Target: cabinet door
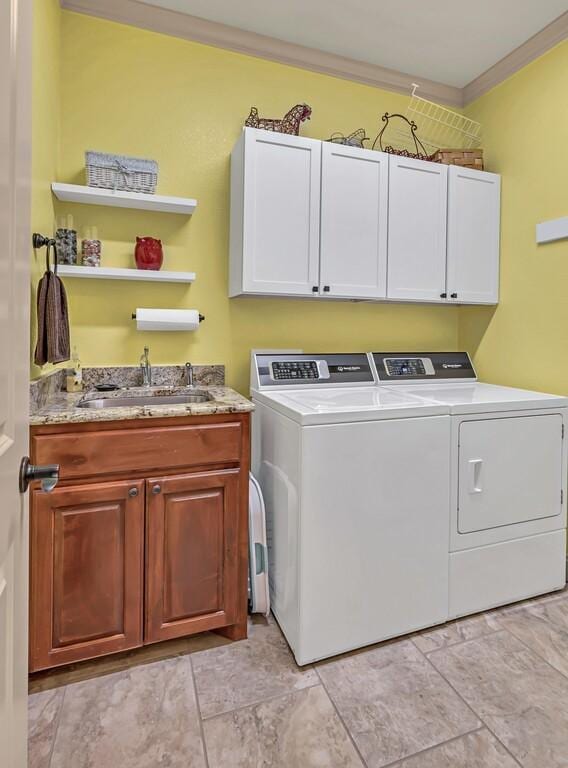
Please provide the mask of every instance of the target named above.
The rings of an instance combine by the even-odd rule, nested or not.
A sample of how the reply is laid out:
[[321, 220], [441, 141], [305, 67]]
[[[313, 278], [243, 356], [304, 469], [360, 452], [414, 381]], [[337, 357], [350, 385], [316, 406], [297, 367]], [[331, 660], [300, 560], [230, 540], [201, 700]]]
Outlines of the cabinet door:
[[449, 166], [448, 201], [447, 289], [449, 298], [457, 302], [497, 303], [499, 282], [500, 202], [500, 176], [496, 174]]
[[144, 511], [144, 481], [121, 481], [57, 488], [49, 494], [34, 489], [31, 501], [31, 522], [30, 667], [32, 671], [132, 648], [142, 644], [142, 599]]
[[182, 636], [231, 624], [237, 620], [240, 600], [238, 551], [239, 533], [239, 470], [226, 470], [147, 480], [148, 511], [147, 515], [146, 598], [145, 641], [150, 642]]
[[386, 293], [387, 235], [388, 154], [324, 142], [322, 146], [322, 178], [320, 264], [320, 292], [325, 296], [353, 298], [384, 298]]
[[319, 141], [260, 130], [246, 128], [244, 153], [243, 262], [243, 291], [253, 293], [300, 295], [312, 295], [312, 288], [318, 284], [321, 145]]
[[447, 206], [447, 166], [440, 164], [400, 157], [392, 156], [390, 160], [389, 177], [389, 216], [387, 298], [423, 301], [439, 301], [446, 292], [446, 228]]

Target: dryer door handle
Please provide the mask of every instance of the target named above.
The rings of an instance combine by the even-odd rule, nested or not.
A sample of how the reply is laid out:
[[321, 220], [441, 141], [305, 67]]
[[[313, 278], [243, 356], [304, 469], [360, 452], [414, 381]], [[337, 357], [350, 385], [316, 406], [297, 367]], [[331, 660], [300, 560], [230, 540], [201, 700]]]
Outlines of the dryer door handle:
[[470, 459], [468, 463], [469, 465], [469, 494], [483, 493], [483, 489], [480, 484], [480, 476], [483, 463], [483, 459]]

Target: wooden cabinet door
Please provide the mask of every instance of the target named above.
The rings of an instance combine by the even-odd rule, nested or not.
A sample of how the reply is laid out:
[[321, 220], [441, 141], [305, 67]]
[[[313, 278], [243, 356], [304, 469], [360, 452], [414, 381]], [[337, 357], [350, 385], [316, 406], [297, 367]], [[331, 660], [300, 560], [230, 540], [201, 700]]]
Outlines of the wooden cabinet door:
[[306, 138], [254, 129], [245, 129], [243, 203], [242, 262], [243, 292], [261, 294], [312, 295], [312, 287], [318, 285], [321, 142]]
[[333, 297], [378, 299], [386, 297], [388, 190], [388, 178], [389, 156], [385, 153], [324, 142], [322, 146], [322, 176], [320, 254], [320, 295]]
[[388, 298], [421, 301], [439, 301], [445, 298], [446, 290], [447, 166], [440, 164], [396, 156], [391, 156], [389, 170], [389, 212], [387, 294]]
[[449, 166], [448, 201], [447, 290], [449, 299], [458, 302], [484, 303], [493, 304], [498, 302], [499, 280], [500, 221], [500, 175], [454, 166]]
[[146, 597], [145, 642], [153, 642], [229, 625], [237, 621], [239, 610], [239, 474], [239, 470], [225, 470], [151, 479], [147, 481], [146, 570]]
[[57, 488], [49, 494], [34, 489], [31, 504], [31, 526], [30, 663], [31, 671], [90, 658], [142, 645], [144, 497], [144, 481], [119, 481]]

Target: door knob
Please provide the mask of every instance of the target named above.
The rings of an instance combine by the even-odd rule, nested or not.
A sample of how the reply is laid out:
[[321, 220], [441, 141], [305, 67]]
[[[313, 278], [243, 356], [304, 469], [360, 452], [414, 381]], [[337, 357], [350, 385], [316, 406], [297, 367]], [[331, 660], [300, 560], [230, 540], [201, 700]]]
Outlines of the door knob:
[[51, 492], [55, 487], [59, 479], [60, 465], [56, 464], [48, 465], [31, 465], [29, 457], [25, 456], [21, 462], [19, 476], [19, 488], [21, 493], [25, 493], [29, 486], [30, 482], [37, 480], [41, 480], [41, 489], [45, 492]]
[[440, 294], [440, 298], [444, 298], [443, 299], [447, 298], [447, 294], [448, 293], [444, 292]]
[[450, 297], [454, 299], [458, 297], [458, 294], [455, 292], [450, 294]]
[[155, 495], [159, 494], [161, 491], [161, 486], [158, 484], [157, 484], [152, 487], [152, 493]]
[[129, 489], [128, 493], [129, 497], [133, 498], [137, 497], [139, 492], [138, 489], [139, 488], [133, 487]]

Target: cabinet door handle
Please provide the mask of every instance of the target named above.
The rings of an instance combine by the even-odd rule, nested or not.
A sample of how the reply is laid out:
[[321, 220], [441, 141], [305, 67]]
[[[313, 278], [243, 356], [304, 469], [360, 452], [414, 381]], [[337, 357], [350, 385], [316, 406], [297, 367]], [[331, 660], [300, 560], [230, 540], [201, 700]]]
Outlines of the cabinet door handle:
[[316, 285], [312, 286], [312, 291], [313, 293], [317, 293], [319, 289], [320, 288]]
[[449, 296], [454, 299], [458, 297], [458, 294], [454, 292], [454, 293], [449, 294], [451, 295]]
[[448, 293], [444, 292], [440, 294], [440, 298], [445, 299], [447, 298], [447, 294]]
[[138, 488], [134, 487], [132, 488], [130, 488], [128, 492], [129, 497], [133, 498], [137, 497], [139, 493]]
[[323, 287], [323, 291], [326, 292], [330, 292], [330, 287], [329, 285], [326, 285]]
[[160, 493], [161, 493], [161, 486], [158, 484], [157, 484], [152, 487], [152, 494], [156, 495]]

